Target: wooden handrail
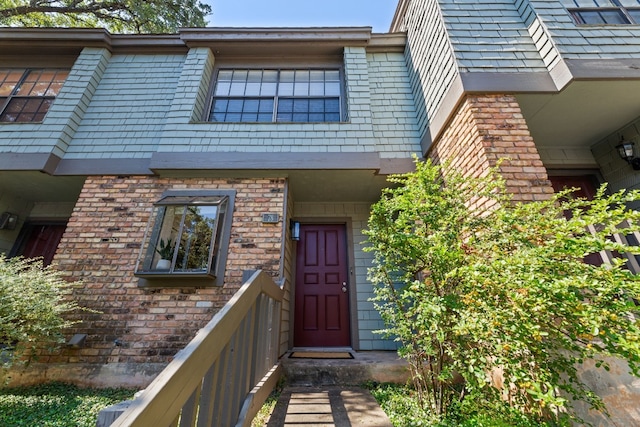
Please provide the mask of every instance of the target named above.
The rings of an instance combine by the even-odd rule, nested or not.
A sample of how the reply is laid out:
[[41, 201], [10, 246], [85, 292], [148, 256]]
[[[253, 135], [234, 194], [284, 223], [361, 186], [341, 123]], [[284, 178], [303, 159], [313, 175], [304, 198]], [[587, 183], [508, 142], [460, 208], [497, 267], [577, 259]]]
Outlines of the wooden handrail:
[[[277, 365], [280, 329], [280, 310], [284, 292], [265, 272], [256, 271], [243, 285], [231, 299], [193, 339], [186, 347], [177, 353], [173, 360], [113, 423], [111, 427], [214, 426], [246, 425], [247, 421], [238, 418], [241, 413], [244, 418], [253, 418], [255, 411], [251, 409], [263, 403], [254, 401], [256, 394], [254, 389]], [[272, 388], [275, 381], [271, 380], [265, 383]]]

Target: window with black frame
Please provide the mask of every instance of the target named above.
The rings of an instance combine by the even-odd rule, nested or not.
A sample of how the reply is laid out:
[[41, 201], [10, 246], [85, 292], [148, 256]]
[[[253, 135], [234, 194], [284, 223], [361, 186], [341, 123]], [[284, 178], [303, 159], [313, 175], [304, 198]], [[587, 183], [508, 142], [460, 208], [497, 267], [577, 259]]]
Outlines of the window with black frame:
[[10, 123], [41, 122], [60, 91], [69, 73], [69, 69], [51, 69], [47, 68], [35, 69], [13, 68], [0, 68], [0, 122]]
[[579, 25], [635, 25], [640, 24], [640, 0], [573, 0], [569, 6], [568, 9], [575, 23]]
[[342, 104], [340, 70], [336, 69], [219, 69], [214, 84], [211, 105], [207, 120], [214, 122], [241, 122], [248, 123], [271, 122], [339, 122], [342, 118]]
[[181, 191], [167, 191], [155, 204], [150, 218], [138, 261], [135, 274], [146, 278], [163, 277], [195, 277], [215, 279], [223, 276], [231, 224], [231, 217], [235, 192], [218, 190], [197, 192]]

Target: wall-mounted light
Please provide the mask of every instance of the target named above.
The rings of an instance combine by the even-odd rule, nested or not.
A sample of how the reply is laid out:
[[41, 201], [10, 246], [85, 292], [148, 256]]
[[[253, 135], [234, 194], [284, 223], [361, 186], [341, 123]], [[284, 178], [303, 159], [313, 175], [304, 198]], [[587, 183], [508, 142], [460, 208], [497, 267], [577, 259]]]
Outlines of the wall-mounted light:
[[300, 223], [297, 221], [290, 220], [290, 225], [291, 239], [296, 241], [300, 240]]
[[619, 156], [630, 164], [634, 170], [640, 170], [640, 158], [635, 156], [635, 146], [634, 142], [625, 140], [621, 138], [620, 144], [616, 146]]
[[9, 212], [5, 212], [0, 215], [0, 230], [11, 230], [15, 229], [18, 221], [18, 215]]

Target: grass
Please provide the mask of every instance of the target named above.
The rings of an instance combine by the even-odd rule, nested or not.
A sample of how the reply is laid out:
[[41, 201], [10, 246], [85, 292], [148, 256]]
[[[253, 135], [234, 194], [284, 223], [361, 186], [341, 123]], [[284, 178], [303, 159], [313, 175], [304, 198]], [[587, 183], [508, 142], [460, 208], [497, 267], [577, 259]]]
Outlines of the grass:
[[7, 427], [95, 427], [99, 411], [113, 404], [132, 398], [136, 390], [119, 388], [99, 389], [80, 388], [69, 384], [54, 382], [28, 387], [0, 388], [0, 426]]
[[285, 385], [284, 378], [281, 378], [280, 380], [263, 405], [252, 421], [251, 426], [254, 427], [262, 427], [266, 425], [274, 409], [282, 391]]

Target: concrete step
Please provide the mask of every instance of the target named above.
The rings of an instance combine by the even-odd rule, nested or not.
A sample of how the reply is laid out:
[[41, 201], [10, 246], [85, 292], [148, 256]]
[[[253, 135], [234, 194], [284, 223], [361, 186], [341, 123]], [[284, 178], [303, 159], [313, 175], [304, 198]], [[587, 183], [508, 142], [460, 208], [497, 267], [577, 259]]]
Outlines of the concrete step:
[[[350, 359], [298, 358], [290, 358], [291, 354], [301, 349], [294, 349], [280, 359], [285, 375], [287, 384], [294, 386], [343, 386], [363, 384], [368, 381], [404, 383], [409, 379], [408, 364], [398, 356], [396, 352], [372, 351], [355, 351], [350, 349], [341, 351], [348, 351], [354, 357]], [[336, 351], [334, 348], [326, 351]], [[315, 348], [314, 351], [322, 351]]]

